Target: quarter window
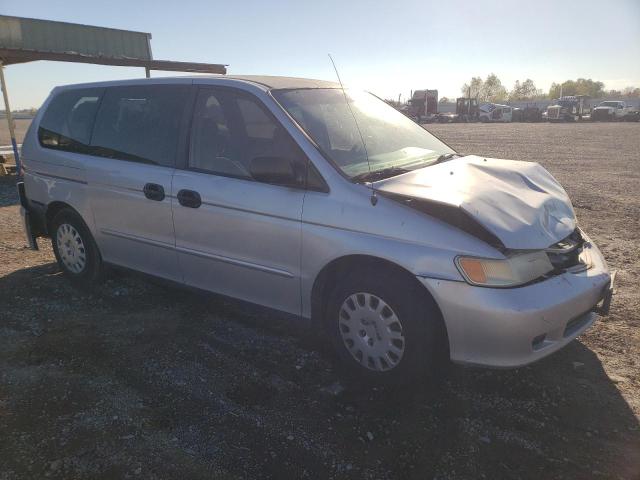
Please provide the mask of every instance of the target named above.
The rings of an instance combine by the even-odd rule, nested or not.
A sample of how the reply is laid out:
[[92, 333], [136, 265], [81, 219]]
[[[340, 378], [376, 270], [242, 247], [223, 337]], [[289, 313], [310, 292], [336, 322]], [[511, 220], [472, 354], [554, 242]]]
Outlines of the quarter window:
[[98, 115], [91, 143], [92, 154], [111, 158], [174, 167], [179, 133], [189, 89], [187, 85], [152, 85], [150, 86], [130, 86], [110, 88], [106, 90]]
[[81, 153], [86, 153], [89, 145], [96, 114], [103, 89], [74, 89], [61, 92], [52, 99], [47, 107], [39, 126], [38, 135], [40, 143], [43, 147]]

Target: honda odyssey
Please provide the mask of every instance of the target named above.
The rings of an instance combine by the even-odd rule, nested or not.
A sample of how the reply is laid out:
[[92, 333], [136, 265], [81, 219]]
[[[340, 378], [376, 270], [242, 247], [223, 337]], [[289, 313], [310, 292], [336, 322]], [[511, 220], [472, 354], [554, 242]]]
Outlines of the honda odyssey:
[[380, 383], [424, 377], [439, 372], [446, 361], [495, 367], [516, 367], [534, 362], [561, 348], [592, 325], [597, 313], [608, 313], [613, 279], [599, 250], [577, 224], [571, 202], [561, 185], [539, 164], [460, 154], [375, 96], [323, 81], [280, 77], [200, 76], [96, 83], [55, 88], [31, 124], [23, 144], [24, 182], [19, 184], [23, 220], [30, 245], [37, 249], [37, 236], [50, 237], [59, 267], [72, 281], [85, 284], [99, 278], [105, 264], [113, 264], [295, 315], [324, 329], [345, 369]]

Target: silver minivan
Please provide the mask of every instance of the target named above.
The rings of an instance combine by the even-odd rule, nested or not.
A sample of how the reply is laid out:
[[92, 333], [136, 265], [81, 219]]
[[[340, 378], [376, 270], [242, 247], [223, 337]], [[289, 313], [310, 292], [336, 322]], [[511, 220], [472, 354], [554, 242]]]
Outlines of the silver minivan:
[[331, 82], [281, 77], [198, 76], [85, 84], [55, 88], [32, 123], [23, 144], [24, 182], [18, 185], [29, 245], [37, 249], [36, 237], [50, 236], [58, 265], [71, 280], [83, 284], [99, 279], [104, 264], [112, 264], [292, 314], [321, 328], [330, 339], [345, 370], [382, 384], [441, 373], [447, 361], [496, 367], [513, 367], [529, 364], [561, 348], [592, 325], [598, 313], [607, 314], [613, 289], [612, 276], [599, 250], [577, 224], [567, 192], [538, 164], [461, 154], [371, 94], [345, 89]]

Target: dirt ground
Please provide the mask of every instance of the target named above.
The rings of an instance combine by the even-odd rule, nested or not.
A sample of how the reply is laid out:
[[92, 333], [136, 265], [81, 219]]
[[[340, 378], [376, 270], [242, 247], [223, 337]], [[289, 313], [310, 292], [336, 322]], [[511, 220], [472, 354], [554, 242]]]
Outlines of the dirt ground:
[[114, 272], [105, 283], [91, 290], [76, 290], [57, 271], [49, 245], [43, 240], [41, 252], [26, 251], [13, 187], [8, 178], [0, 179], [0, 479], [28, 478], [93, 479], [130, 478], [168, 479], [241, 478], [496, 479], [640, 478], [640, 195], [640, 124], [569, 124], [453, 125], [428, 127], [461, 152], [540, 162], [563, 183], [572, 198], [581, 225], [601, 248], [620, 281], [611, 314], [562, 351], [530, 367], [506, 371], [453, 367], [447, 382], [434, 391], [419, 385], [399, 391], [365, 390], [338, 377], [323, 344], [288, 320], [219, 298], [175, 289], [129, 274]]

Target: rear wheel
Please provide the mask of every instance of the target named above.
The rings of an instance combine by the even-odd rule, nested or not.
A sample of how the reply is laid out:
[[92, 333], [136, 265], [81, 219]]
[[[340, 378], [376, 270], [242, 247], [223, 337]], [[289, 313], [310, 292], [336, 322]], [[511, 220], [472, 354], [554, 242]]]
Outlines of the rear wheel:
[[447, 361], [447, 340], [439, 310], [427, 292], [412, 279], [402, 274], [371, 270], [350, 273], [335, 286], [329, 297], [325, 324], [337, 354], [341, 369], [349, 375], [378, 385], [406, 383], [413, 380], [430, 380], [444, 371]]
[[52, 245], [57, 262], [64, 274], [75, 283], [84, 285], [88, 282], [94, 282], [100, 279], [102, 272], [102, 263], [100, 254], [91, 233], [79, 214], [70, 209], [63, 209], [55, 215], [50, 226]]

